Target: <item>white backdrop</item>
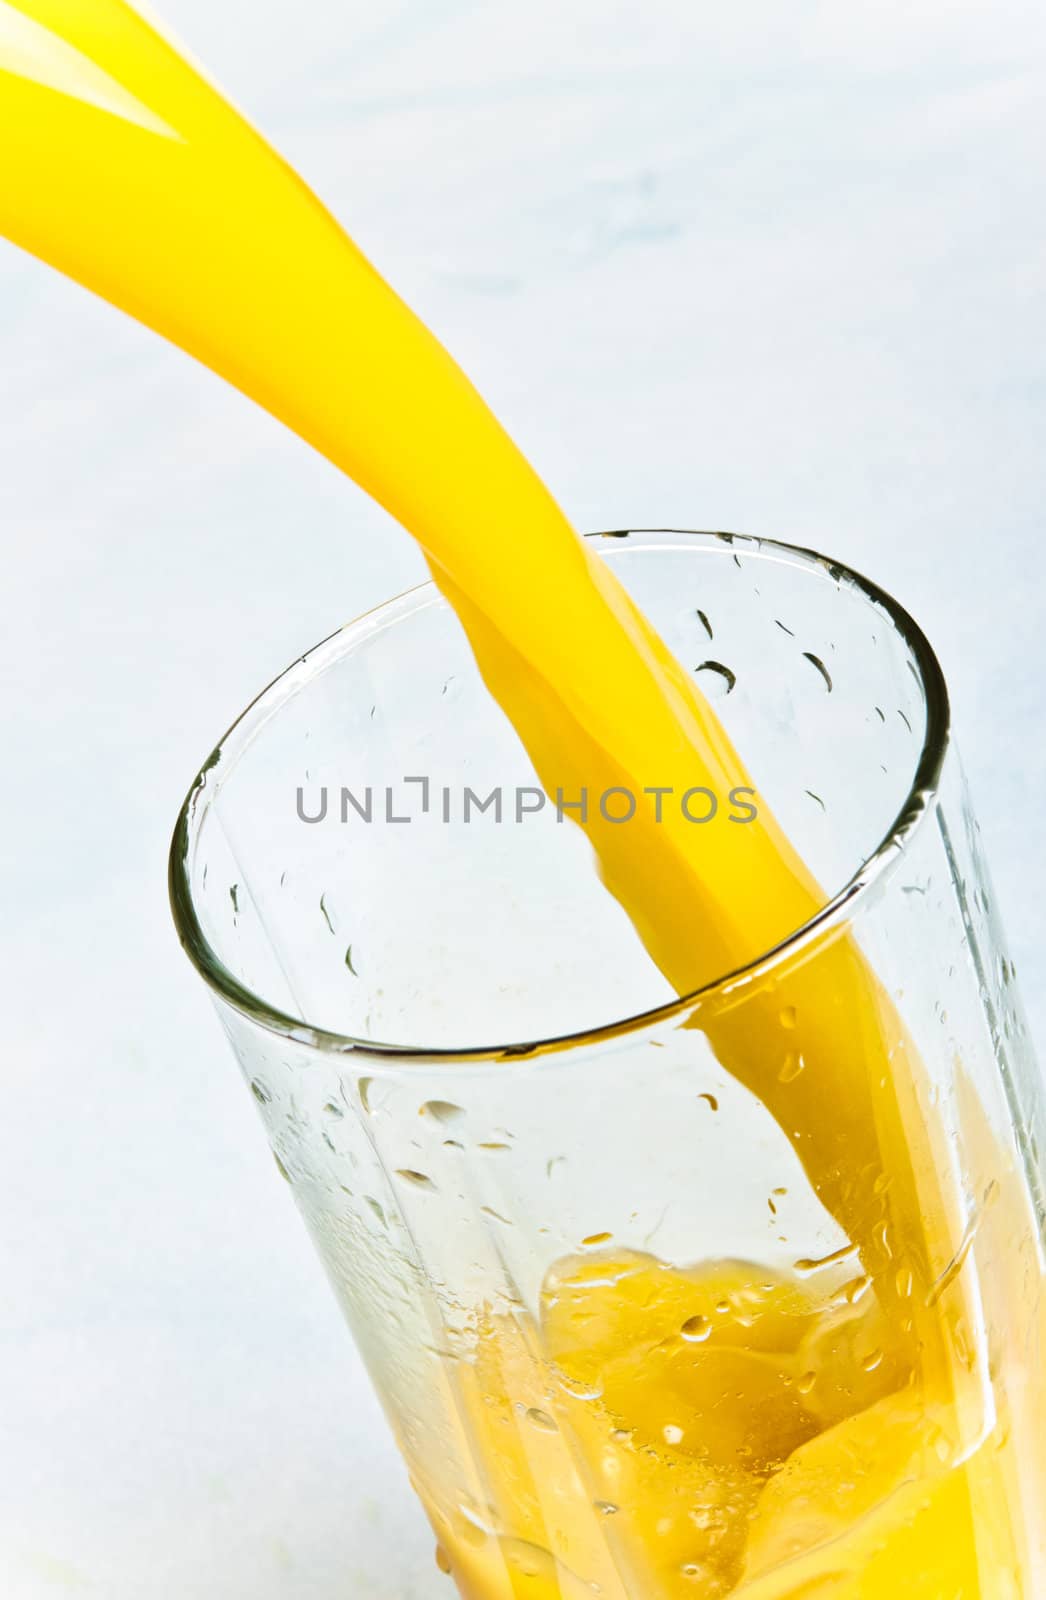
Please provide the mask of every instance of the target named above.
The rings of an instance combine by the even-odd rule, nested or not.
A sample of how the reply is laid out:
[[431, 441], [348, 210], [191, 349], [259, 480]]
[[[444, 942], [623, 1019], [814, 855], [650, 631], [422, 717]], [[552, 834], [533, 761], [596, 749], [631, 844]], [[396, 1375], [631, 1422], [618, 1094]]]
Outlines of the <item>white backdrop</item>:
[[[298, 165], [476, 379], [581, 526], [670, 523], [768, 533], [821, 547], [890, 587], [921, 620], [941, 654], [1027, 1001], [1040, 1038], [1046, 1038], [1043, 938], [1046, 654], [1042, 639], [1046, 376], [1046, 12], [1036, 0], [739, 1], [597, 0], [161, 0], [172, 28]], [[75, 1593], [110, 1600], [429, 1600], [448, 1594], [355, 1356], [269, 1156], [204, 994], [176, 947], [165, 904], [165, 850], [177, 805], [201, 757], [251, 694], [305, 647], [420, 573], [407, 538], [306, 448], [186, 359], [34, 262], [0, 248], [0, 507], [5, 598], [2, 635], [4, 1097], [0, 1141], [0, 1593], [21, 1600]]]

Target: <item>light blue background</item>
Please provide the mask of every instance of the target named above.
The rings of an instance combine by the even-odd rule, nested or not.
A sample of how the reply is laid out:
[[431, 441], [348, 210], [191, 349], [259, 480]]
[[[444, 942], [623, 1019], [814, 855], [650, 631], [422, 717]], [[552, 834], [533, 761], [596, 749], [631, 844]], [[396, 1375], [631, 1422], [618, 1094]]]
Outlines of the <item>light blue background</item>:
[[[550, 0], [360, 4], [360, 0], [163, 0], [171, 25], [303, 171], [471, 373], [582, 527], [669, 523], [762, 532], [819, 546], [890, 587], [920, 619], [941, 654], [1027, 1001], [1044, 1038], [1044, 529], [1046, 370], [1046, 12], [1036, 0], [776, 1]], [[321, 461], [219, 382], [81, 291], [6, 247], [0, 250], [0, 517], [4, 555], [3, 1095], [0, 1152], [0, 1591], [15, 1600], [68, 1593], [120, 1600], [431, 1600], [448, 1594], [353, 1352], [267, 1151], [205, 996], [176, 947], [165, 904], [165, 850], [176, 807], [199, 760], [245, 701], [300, 650], [419, 575], [408, 539]]]

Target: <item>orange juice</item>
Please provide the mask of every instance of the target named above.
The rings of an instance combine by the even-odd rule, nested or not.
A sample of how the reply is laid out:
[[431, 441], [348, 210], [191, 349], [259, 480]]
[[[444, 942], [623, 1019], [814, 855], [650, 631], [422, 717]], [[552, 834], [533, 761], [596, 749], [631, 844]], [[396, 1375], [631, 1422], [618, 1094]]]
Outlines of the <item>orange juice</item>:
[[[518, 1323], [492, 1316], [477, 1322], [469, 1406], [506, 1529], [496, 1564], [441, 1509], [438, 1461], [420, 1487], [460, 1590], [471, 1600], [572, 1600], [583, 1593], [571, 1563], [549, 1557], [542, 1525], [557, 1505], [605, 1600], [668, 1600], [736, 1594], [750, 1599], [991, 1600], [1020, 1595], [1020, 1551], [1008, 1528], [1001, 1432], [966, 1455], [956, 1422], [964, 1380], [928, 1270], [955, 1254], [955, 1223], [941, 1195], [935, 1137], [912, 1110], [919, 1065], [896, 1015], [854, 944], [841, 939], [771, 1003], [704, 1023], [721, 1062], [760, 1098], [793, 1140], [810, 1184], [853, 1241], [860, 1295], [843, 1283], [822, 1294], [750, 1263], [712, 1262], [681, 1269], [636, 1256], [563, 1262], [550, 1272], [540, 1313]], [[415, 536], [466, 630], [487, 684], [512, 719], [548, 790], [705, 786], [720, 794], [751, 782], [717, 717], [608, 570], [587, 547], [452, 359], [374, 270], [320, 201], [154, 24], [121, 0], [0, 0], [0, 132], [10, 153], [0, 181], [0, 230], [189, 352], [286, 423], [381, 502]], [[591, 817], [586, 826], [605, 884], [627, 910], [651, 954], [681, 995], [749, 961], [814, 915], [824, 896], [766, 808], [751, 825], [695, 829], [674, 813], [655, 825], [653, 805], [626, 831]], [[551, 1413], [541, 1396], [517, 1418], [517, 1393], [544, 1369], [569, 1379]], [[805, 1069], [784, 1079], [778, 1065], [787, 1047]]]

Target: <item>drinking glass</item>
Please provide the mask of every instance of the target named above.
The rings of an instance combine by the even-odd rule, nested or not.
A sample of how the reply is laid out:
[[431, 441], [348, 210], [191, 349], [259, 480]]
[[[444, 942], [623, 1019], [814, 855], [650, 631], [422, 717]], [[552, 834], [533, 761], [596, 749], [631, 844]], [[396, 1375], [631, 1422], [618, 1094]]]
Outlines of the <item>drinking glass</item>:
[[681, 1600], [718, 1596], [1032, 1600], [1046, 1593], [1041, 1318], [1043, 1259], [1042, 1094], [949, 725], [945, 682], [923, 633], [890, 597], [848, 569], [800, 548], [727, 534], [643, 530], [593, 536], [595, 547], [709, 698], [752, 777], [754, 807], [771, 812], [824, 890], [818, 913], [745, 965], [681, 1000], [668, 986], [597, 874], [584, 832], [547, 796], [509, 721], [487, 693], [454, 612], [428, 584], [351, 623], [294, 664], [239, 719], [200, 771], [178, 819], [170, 860], [171, 901], [181, 942], [207, 984], [287, 1181], [350, 1324], [435, 1533], [438, 1560], [467, 1600]]

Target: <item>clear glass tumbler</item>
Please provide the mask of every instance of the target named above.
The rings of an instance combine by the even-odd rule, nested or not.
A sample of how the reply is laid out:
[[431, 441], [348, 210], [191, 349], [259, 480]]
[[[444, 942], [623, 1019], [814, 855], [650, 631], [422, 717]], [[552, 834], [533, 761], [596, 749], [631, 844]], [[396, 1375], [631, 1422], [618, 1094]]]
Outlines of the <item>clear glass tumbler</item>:
[[177, 822], [170, 892], [181, 941], [209, 986], [271, 1141], [365, 1359], [438, 1541], [438, 1559], [467, 1600], [689, 1600], [725, 1595], [784, 1600], [1040, 1600], [1046, 1592], [1046, 1413], [1040, 1345], [1043, 1260], [1042, 1094], [948, 725], [946, 687], [927, 640], [894, 601], [852, 572], [803, 550], [722, 534], [643, 531], [596, 536], [597, 546], [683, 664], [698, 673], [766, 804], [825, 888], [823, 908], [749, 965], [681, 1001], [668, 988], [594, 870], [588, 841], [545, 796], [521, 743], [485, 690], [453, 611], [426, 585], [349, 625], [292, 666], [241, 717], [200, 772]]

